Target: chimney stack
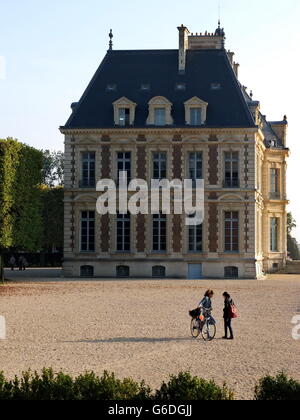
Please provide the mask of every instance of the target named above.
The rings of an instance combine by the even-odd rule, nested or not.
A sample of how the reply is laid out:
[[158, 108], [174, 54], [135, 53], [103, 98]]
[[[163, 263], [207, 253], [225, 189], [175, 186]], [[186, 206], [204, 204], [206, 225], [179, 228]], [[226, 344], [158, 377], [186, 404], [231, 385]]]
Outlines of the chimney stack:
[[182, 27], [178, 27], [179, 33], [179, 70], [180, 74], [185, 72], [186, 64], [186, 51], [188, 48], [188, 37], [190, 33], [188, 29], [188, 28], [183, 25], [180, 26]]
[[239, 66], [240, 66], [239, 64], [234, 62], [233, 65], [234, 72], [237, 78], [238, 78], [239, 74]]

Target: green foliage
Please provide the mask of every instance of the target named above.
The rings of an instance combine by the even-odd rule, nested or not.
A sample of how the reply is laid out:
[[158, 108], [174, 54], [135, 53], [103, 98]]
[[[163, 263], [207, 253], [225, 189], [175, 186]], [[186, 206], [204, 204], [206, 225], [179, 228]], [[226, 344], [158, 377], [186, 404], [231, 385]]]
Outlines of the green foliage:
[[116, 378], [113, 373], [104, 372], [103, 377], [98, 377], [93, 373], [87, 373], [75, 379], [75, 387], [77, 396], [82, 400], [135, 400], [141, 400], [150, 399], [151, 389], [145, 386], [144, 381], [140, 384], [127, 377], [122, 381]]
[[293, 229], [297, 227], [296, 220], [293, 218], [292, 213], [288, 213], [287, 216], [287, 249], [290, 256], [293, 260], [300, 260], [300, 253], [297, 241], [292, 235], [292, 233]]
[[198, 377], [194, 377], [188, 372], [183, 372], [176, 376], [171, 376], [170, 380], [167, 384], [163, 383], [160, 390], [157, 391], [156, 395], [156, 399], [160, 400], [183, 401], [198, 400], [202, 401], [213, 400], [233, 400], [234, 398], [233, 392], [227, 388], [225, 384], [221, 387], [217, 386], [214, 381], [207, 381]]
[[12, 247], [29, 251], [35, 251], [39, 250], [41, 246], [42, 230], [42, 213], [39, 186], [41, 183], [43, 156], [42, 152], [21, 143], [13, 139], [9, 138], [5, 140], [0, 140], [0, 250], [8, 249]]
[[275, 377], [268, 376], [260, 380], [259, 384], [255, 387], [255, 400], [276, 401], [300, 401], [300, 382], [298, 382], [293, 379], [287, 377], [284, 373], [280, 373]]
[[293, 217], [292, 213], [288, 213], [287, 216], [287, 230], [288, 234], [291, 234], [293, 229], [297, 227], [296, 221]]
[[45, 185], [40, 187], [40, 191], [42, 202], [43, 231], [43, 250], [51, 252], [54, 246], [56, 249], [63, 248], [64, 218], [64, 206], [63, 201], [64, 195], [64, 191], [62, 187], [55, 187], [51, 188]]
[[14, 225], [14, 246], [19, 249], [23, 249], [32, 252], [40, 250], [42, 243], [42, 210], [40, 196], [39, 186], [41, 182], [41, 176], [43, 156], [42, 152], [26, 145], [22, 145], [20, 156], [20, 161], [16, 173], [16, 183], [14, 187], [15, 207], [15, 211], [18, 216]]
[[43, 183], [51, 188], [57, 186], [63, 186], [64, 178], [64, 156], [63, 152], [57, 151], [59, 152], [50, 152], [48, 149], [43, 152], [43, 169], [42, 173], [43, 179]]
[[288, 233], [287, 240], [287, 247], [290, 258], [291, 258], [294, 260], [300, 260], [300, 253], [298, 245], [297, 240], [294, 238], [289, 234]]
[[150, 388], [146, 387], [143, 382], [140, 384], [128, 378], [122, 381], [116, 378], [114, 374], [104, 373], [102, 377], [98, 377], [93, 373], [87, 373], [74, 379], [62, 372], [55, 374], [52, 369], [44, 369], [40, 376], [37, 372], [33, 373], [30, 371], [24, 372], [21, 378], [15, 377], [14, 381], [7, 381], [1, 373], [0, 376], [0, 400], [99, 400], [142, 400], [149, 399], [151, 394]]
[[20, 159], [21, 144], [10, 138], [6, 140], [0, 140], [0, 249], [5, 249], [14, 245], [13, 229], [17, 216], [14, 210], [15, 200], [14, 190], [16, 183], [17, 173], [17, 169]]

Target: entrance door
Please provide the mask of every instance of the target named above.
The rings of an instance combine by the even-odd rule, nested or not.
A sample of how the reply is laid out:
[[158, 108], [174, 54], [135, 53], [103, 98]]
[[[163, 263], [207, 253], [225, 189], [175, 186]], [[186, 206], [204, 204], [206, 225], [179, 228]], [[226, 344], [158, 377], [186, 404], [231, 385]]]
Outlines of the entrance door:
[[188, 279], [201, 279], [202, 277], [202, 264], [189, 264], [188, 267]]

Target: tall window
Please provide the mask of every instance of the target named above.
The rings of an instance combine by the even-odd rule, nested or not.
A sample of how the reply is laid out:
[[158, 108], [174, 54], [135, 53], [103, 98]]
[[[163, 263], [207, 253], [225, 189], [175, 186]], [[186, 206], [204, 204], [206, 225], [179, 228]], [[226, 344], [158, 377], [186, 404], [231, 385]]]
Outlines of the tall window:
[[229, 188], [238, 188], [239, 186], [239, 153], [237, 152], [225, 152], [225, 178], [224, 187]]
[[166, 125], [166, 109], [164, 108], [155, 108], [154, 111], [154, 121], [155, 125], [159, 126], [163, 126]]
[[131, 240], [130, 235], [131, 227], [130, 214], [128, 213], [124, 215], [122, 214], [118, 214], [117, 217], [117, 251], [122, 252], [130, 251]]
[[277, 218], [271, 218], [270, 221], [270, 248], [271, 252], [278, 252], [278, 241], [279, 223], [279, 219]]
[[203, 174], [202, 173], [202, 152], [191, 152], [193, 153], [189, 153], [189, 177], [194, 183], [195, 185], [195, 181], [199, 179], [202, 179]]
[[95, 250], [95, 212], [93, 211], [82, 211], [81, 214], [81, 252], [94, 252]]
[[237, 212], [226, 212], [225, 215], [225, 252], [238, 252], [239, 250], [239, 213]]
[[119, 111], [119, 125], [122, 126], [129, 126], [130, 124], [130, 109], [128, 108], [120, 108]]
[[191, 125], [196, 125], [194, 126], [201, 125], [201, 108], [190, 108], [190, 119]]
[[129, 182], [131, 179], [131, 152], [119, 152], [118, 154], [117, 152], [117, 156], [118, 182], [119, 180], [120, 172], [127, 172], [127, 178]]
[[271, 168], [270, 173], [270, 197], [271, 199], [275, 199], [280, 197], [280, 189], [279, 187], [280, 173], [279, 169]]
[[96, 163], [95, 152], [85, 152], [81, 154], [82, 160], [82, 176], [80, 184], [81, 189], [82, 188], [86, 188], [95, 187], [95, 169]]
[[166, 215], [160, 214], [156, 214], [158, 215], [153, 215], [153, 251], [160, 252], [165, 252], [167, 249], [167, 222]]
[[167, 156], [165, 152], [161, 152], [159, 153], [153, 153], [153, 179], [159, 179], [157, 180], [166, 179], [167, 177]]
[[203, 224], [195, 226], [190, 226], [188, 227], [189, 231], [189, 252], [202, 252], [203, 248], [203, 243], [202, 239], [203, 231]]

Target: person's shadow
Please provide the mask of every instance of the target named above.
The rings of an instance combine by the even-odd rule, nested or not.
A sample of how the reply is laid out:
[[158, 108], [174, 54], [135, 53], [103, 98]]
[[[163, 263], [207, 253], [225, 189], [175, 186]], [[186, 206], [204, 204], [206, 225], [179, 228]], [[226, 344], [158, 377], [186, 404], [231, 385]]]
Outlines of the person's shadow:
[[159, 338], [137, 337], [114, 337], [116, 338], [107, 339], [91, 340], [87, 339], [74, 341], [67, 341], [64, 343], [85, 343], [100, 344], [123, 343], [159, 343], [178, 342], [182, 342], [195, 341], [192, 337], [188, 338], [189, 337], [185, 337], [171, 338], [172, 337], [164, 338]]

